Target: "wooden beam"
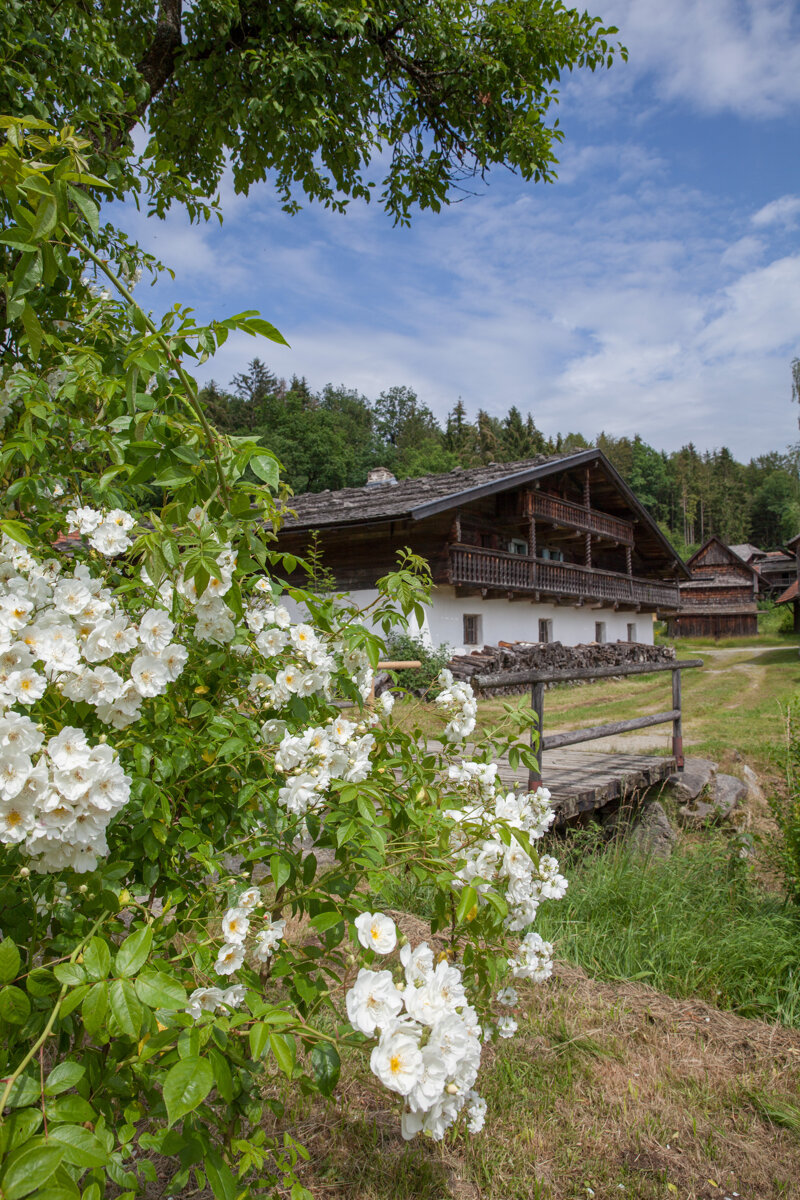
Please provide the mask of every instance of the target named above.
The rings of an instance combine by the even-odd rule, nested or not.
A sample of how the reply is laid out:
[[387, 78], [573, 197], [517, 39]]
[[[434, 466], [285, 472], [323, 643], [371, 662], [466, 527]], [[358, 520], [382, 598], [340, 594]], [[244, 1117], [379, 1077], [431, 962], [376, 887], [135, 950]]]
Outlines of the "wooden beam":
[[476, 675], [469, 681], [483, 691], [492, 691], [499, 688], [521, 684], [528, 685], [539, 681], [546, 682], [561, 682], [569, 680], [622, 677], [630, 675], [646, 674], [695, 668], [704, 666], [702, 658], [650, 663], [629, 663], [612, 666], [589, 668], [577, 668], [562, 670], [531, 669], [527, 671], [503, 673], [490, 676]]
[[[629, 719], [544, 737], [542, 741], [543, 751], [593, 740], [655, 725], [680, 721], [680, 709], [674, 709], [669, 711], [639, 718]], [[676, 676], [680, 677], [680, 672], [675, 672]]]

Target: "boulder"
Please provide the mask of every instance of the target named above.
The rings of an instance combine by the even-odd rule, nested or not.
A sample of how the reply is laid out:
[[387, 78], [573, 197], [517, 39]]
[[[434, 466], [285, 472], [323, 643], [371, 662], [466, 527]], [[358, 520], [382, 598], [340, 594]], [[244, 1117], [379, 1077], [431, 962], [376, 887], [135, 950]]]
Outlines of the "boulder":
[[757, 776], [751, 767], [745, 764], [742, 768], [743, 780], [747, 788], [747, 798], [751, 801], [758, 803], [763, 803], [765, 798]]
[[628, 841], [631, 851], [643, 857], [650, 857], [665, 859], [671, 855], [677, 836], [662, 805], [657, 800], [644, 805], [639, 819], [630, 831]]
[[675, 772], [667, 778], [667, 782], [674, 790], [677, 798], [685, 803], [693, 801], [709, 786], [717, 771], [717, 764], [710, 760], [694, 757], [690, 757], [685, 760], [684, 770]]
[[728, 818], [748, 793], [747, 785], [737, 778], [726, 774], [713, 777], [705, 800], [696, 800], [691, 804], [683, 806], [680, 810], [681, 816], [686, 824], [693, 827], [698, 827], [710, 822], [720, 822]]

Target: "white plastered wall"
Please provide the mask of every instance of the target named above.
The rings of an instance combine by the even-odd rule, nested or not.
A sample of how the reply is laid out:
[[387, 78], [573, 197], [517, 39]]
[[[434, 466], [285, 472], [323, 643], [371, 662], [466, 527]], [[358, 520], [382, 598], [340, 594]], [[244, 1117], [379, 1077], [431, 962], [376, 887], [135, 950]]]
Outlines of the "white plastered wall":
[[[628, 641], [628, 624], [635, 624], [635, 641], [653, 645], [653, 627], [654, 617], [652, 613], [615, 611], [611, 608], [561, 606], [524, 600], [482, 599], [478, 597], [457, 597], [453, 587], [442, 586], [434, 589], [431, 606], [426, 609], [426, 617], [421, 630], [413, 620], [410, 632], [431, 646], [446, 644], [455, 653], [467, 653], [477, 646], [464, 644], [464, 615], [479, 616], [478, 646], [517, 641], [535, 642], [539, 640], [539, 619], [549, 619], [552, 623], [551, 640], [567, 645], [594, 642], [597, 622], [605, 623], [605, 642]], [[377, 598], [378, 594], [373, 588], [351, 592], [352, 600], [361, 608], [365, 608]]]

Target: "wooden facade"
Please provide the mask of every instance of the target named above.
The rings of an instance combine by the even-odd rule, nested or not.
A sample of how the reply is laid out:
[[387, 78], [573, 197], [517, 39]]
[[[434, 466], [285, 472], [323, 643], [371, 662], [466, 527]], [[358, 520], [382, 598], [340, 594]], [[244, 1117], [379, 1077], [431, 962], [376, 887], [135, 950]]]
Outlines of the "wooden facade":
[[757, 633], [757, 599], [759, 588], [759, 577], [757, 571], [717, 538], [712, 536], [687, 562], [692, 580], [680, 583], [680, 606], [677, 612], [668, 619], [668, 635], [676, 637], [728, 637], [751, 636]]
[[380, 576], [396, 568], [398, 553], [406, 546], [429, 561], [435, 585], [453, 587], [455, 595], [601, 607], [651, 613], [676, 610], [679, 598], [677, 579], [687, 571], [657, 526], [601, 453], [595, 450], [565, 456], [462, 470], [415, 480], [393, 481], [384, 474], [373, 486], [296, 497], [279, 536], [279, 548], [301, 557], [307, 552], [311, 530], [317, 530], [324, 564], [342, 590], [369, 589]]

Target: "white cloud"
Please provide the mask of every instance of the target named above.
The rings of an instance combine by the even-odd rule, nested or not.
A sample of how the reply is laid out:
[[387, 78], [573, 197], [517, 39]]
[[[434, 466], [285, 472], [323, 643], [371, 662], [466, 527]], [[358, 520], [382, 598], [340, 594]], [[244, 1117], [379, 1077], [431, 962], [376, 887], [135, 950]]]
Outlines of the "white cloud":
[[758, 227], [764, 227], [772, 225], [780, 225], [793, 229], [797, 224], [797, 219], [800, 214], [800, 197], [792, 195], [787, 195], [766, 204], [751, 217], [752, 224]]
[[608, 74], [595, 77], [576, 76], [565, 92], [608, 100], [630, 91], [636, 82], [648, 78], [658, 99], [679, 103], [707, 114], [734, 113], [746, 119], [773, 117], [791, 112], [800, 102], [800, 14], [791, 0], [638, 0], [609, 0], [600, 7], [604, 22], [619, 26], [619, 39], [629, 48], [629, 64], [616, 64]]

